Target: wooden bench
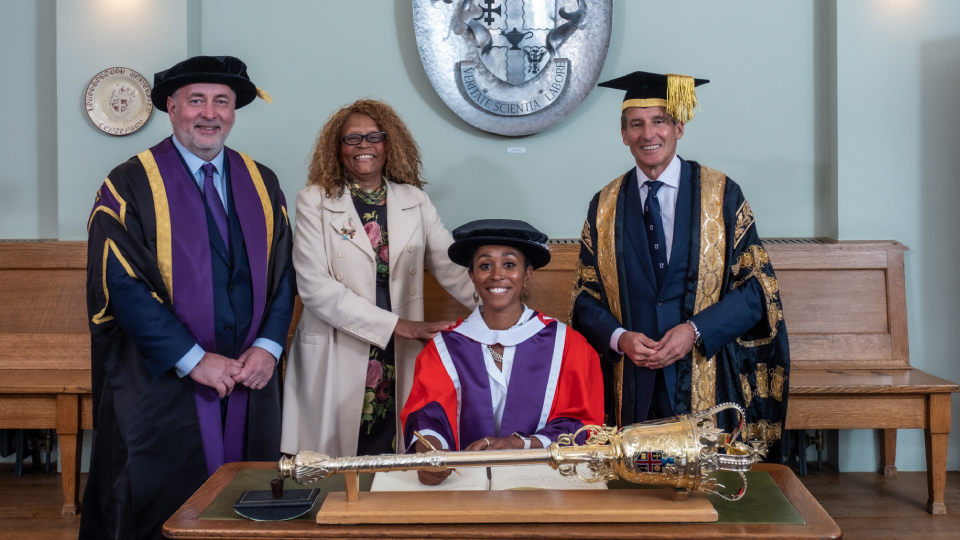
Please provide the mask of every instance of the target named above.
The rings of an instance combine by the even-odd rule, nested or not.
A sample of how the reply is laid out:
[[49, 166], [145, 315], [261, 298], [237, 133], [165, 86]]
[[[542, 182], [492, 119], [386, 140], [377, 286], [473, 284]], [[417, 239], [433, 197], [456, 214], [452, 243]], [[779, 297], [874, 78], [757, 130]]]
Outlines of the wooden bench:
[[[895, 476], [896, 429], [925, 429], [930, 512], [944, 514], [947, 439], [951, 426], [950, 393], [960, 391], [960, 386], [910, 367], [908, 343], [902, 245], [896, 242], [841, 242], [818, 240], [767, 240], [766, 247], [778, 275], [791, 346], [790, 402], [786, 429], [880, 429], [882, 438], [880, 471]], [[92, 428], [90, 385], [90, 348], [85, 306], [86, 243], [82, 242], [0, 242], [0, 344], [5, 352], [0, 359], [0, 428], [56, 428], [60, 438], [65, 516], [79, 511], [80, 430]], [[529, 304], [550, 316], [565, 320], [579, 243], [553, 244], [553, 262], [533, 275]], [[425, 279], [426, 320], [454, 319], [468, 315], [470, 311], [450, 297], [428, 273]], [[292, 331], [302, 306], [298, 301]]]
[[90, 363], [90, 336], [87, 322], [85, 298], [86, 264], [86, 242], [0, 242], [0, 352], [0, 429], [54, 429], [58, 433], [64, 502], [61, 515], [74, 515], [80, 511], [79, 474], [83, 429], [92, 429], [92, 405]]
[[944, 500], [948, 438], [951, 428], [951, 393], [960, 391], [958, 385], [911, 367], [909, 358], [903, 253], [908, 248], [897, 242], [847, 242], [823, 241], [809, 244], [771, 243], [766, 246], [780, 282], [784, 313], [790, 335], [791, 357], [790, 397], [786, 429], [879, 429], [881, 437], [879, 473], [895, 477], [896, 430], [909, 428], [924, 429], [928, 487], [928, 510], [933, 514], [946, 514]]
[[[895, 475], [896, 429], [916, 428], [925, 430], [928, 484], [928, 511], [944, 515], [947, 441], [951, 426], [950, 393], [960, 391], [958, 385], [911, 367], [909, 360], [903, 256], [906, 247], [897, 242], [839, 242], [827, 239], [772, 239], [764, 242], [778, 277], [791, 351], [790, 398], [785, 429], [847, 429], [864, 428], [881, 430], [880, 472], [889, 476]], [[552, 244], [553, 262], [533, 275], [529, 304], [550, 316], [565, 320], [579, 243]], [[463, 317], [469, 312], [431, 280], [425, 282], [426, 320]]]

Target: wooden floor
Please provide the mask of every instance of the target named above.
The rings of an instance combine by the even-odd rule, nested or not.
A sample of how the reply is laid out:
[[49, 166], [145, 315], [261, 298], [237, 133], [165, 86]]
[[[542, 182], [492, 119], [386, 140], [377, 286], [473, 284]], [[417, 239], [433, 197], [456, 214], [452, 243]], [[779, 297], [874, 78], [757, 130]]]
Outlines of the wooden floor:
[[[945, 498], [948, 515], [932, 516], [925, 512], [926, 492], [925, 472], [901, 472], [897, 478], [887, 479], [876, 473], [839, 473], [832, 471], [816, 472], [815, 464], [811, 464], [809, 475], [801, 480], [843, 530], [845, 539], [916, 539], [931, 540], [960, 538], [960, 472], [948, 472]], [[12, 464], [0, 464], [0, 539], [77, 539], [79, 517], [61, 518], [60, 474], [30, 474], [14, 479]]]
[[960, 538], [960, 472], [952, 471], [947, 473], [945, 496], [947, 516], [932, 516], [926, 512], [927, 486], [925, 472], [900, 472], [896, 478], [888, 478], [876, 473], [838, 473], [834, 470], [817, 471], [814, 462], [808, 469], [808, 475], [800, 478], [802, 482], [843, 531], [843, 539], [874, 539], [879, 540], [908, 539], [938, 540]]
[[[0, 464], [0, 540], [15, 539], [57, 540], [64, 539], [77, 540], [79, 526], [79, 517], [61, 517], [60, 513], [63, 504], [61, 475], [56, 473], [29, 473], [19, 478], [14, 478], [14, 464]], [[81, 494], [86, 482], [86, 474], [82, 474]], [[29, 458], [23, 469], [30, 470]]]

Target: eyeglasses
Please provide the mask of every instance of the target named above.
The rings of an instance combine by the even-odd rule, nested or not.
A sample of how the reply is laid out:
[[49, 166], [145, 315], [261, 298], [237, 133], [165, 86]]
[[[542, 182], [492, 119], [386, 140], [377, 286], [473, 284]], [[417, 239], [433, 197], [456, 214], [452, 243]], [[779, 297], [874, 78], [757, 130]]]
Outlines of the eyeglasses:
[[356, 134], [352, 134], [342, 137], [342, 142], [349, 145], [359, 145], [363, 139], [365, 139], [372, 144], [383, 142], [386, 137], [386, 132], [379, 131], [377, 132], [372, 132], [365, 135]]

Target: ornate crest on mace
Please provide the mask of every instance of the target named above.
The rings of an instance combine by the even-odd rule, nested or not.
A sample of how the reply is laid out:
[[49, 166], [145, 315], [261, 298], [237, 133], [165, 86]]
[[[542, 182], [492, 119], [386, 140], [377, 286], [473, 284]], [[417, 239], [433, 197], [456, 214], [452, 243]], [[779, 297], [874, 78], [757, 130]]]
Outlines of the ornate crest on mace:
[[[448, 468], [548, 464], [562, 475], [576, 477], [585, 482], [603, 482], [619, 478], [635, 483], [671, 487], [681, 490], [702, 491], [734, 502], [746, 494], [746, 472], [766, 455], [766, 447], [761, 441], [739, 442], [745, 413], [738, 404], [726, 403], [698, 413], [636, 424], [619, 429], [603, 426], [585, 426], [575, 433], [561, 436], [558, 441], [543, 449], [464, 452], [433, 451], [415, 454], [345, 457], [336, 458], [306, 451], [281, 459], [278, 465], [280, 479], [289, 477], [302, 484], [345, 473], [416, 470], [442, 471]], [[727, 489], [709, 476], [716, 471], [733, 471], [741, 475], [742, 485], [736, 492], [720, 492]], [[719, 412], [735, 409], [741, 418], [736, 429], [728, 435], [716, 426], [714, 419]], [[577, 444], [576, 440], [585, 431], [588, 435], [584, 444]]]

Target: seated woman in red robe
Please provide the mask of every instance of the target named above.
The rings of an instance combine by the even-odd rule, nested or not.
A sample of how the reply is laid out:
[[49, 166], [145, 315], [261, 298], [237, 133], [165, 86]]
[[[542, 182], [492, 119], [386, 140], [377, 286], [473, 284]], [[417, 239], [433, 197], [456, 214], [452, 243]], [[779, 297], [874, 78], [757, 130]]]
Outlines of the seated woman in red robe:
[[[599, 358], [584, 337], [561, 322], [522, 304], [533, 270], [547, 265], [551, 258], [545, 235], [523, 221], [506, 220], [478, 220], [462, 226], [453, 232], [455, 241], [447, 251], [452, 262], [467, 267], [476, 289], [474, 299], [482, 302], [466, 320], [462, 320], [448, 330], [439, 332], [417, 357], [412, 391], [401, 413], [404, 440], [401, 444], [408, 452], [429, 450], [415, 438], [416, 430], [437, 448], [466, 451], [536, 448], [546, 447], [562, 434], [576, 432], [580, 427], [603, 422], [603, 387]], [[439, 473], [419, 471], [422, 483], [436, 485], [451, 474], [449, 470]]]

